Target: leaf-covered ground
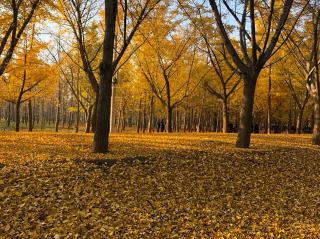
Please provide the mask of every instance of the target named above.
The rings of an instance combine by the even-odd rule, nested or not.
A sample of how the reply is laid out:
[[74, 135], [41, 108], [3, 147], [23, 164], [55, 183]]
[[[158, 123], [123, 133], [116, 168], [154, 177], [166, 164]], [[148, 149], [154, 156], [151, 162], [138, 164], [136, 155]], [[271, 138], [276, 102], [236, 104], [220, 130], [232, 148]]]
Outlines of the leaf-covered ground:
[[134, 238], [320, 238], [320, 148], [309, 146], [310, 136], [266, 135], [257, 135], [253, 137], [253, 147], [248, 150], [234, 149], [235, 135], [209, 134], [156, 134], [152, 135], [116, 134], [111, 137], [111, 152], [106, 155], [96, 155], [89, 153], [92, 135], [59, 133], [0, 133], [0, 238]]

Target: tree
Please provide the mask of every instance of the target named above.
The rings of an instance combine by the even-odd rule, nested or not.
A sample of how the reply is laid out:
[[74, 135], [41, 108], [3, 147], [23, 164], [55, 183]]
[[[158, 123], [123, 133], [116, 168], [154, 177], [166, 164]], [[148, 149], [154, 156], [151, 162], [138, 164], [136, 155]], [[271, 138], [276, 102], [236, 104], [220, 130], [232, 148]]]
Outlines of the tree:
[[[300, 73], [301, 77], [306, 84], [307, 88], [306, 97], [311, 97], [313, 104], [314, 108], [313, 112], [314, 116], [312, 143], [316, 145], [320, 145], [320, 109], [319, 98], [320, 94], [319, 85], [319, 63], [320, 65], [319, 54], [320, 54], [319, 47], [320, 8], [319, 3], [311, 1], [308, 5], [307, 13], [305, 15], [304, 27], [301, 29], [296, 29], [293, 36], [289, 38], [288, 44], [288, 48], [292, 51], [292, 56], [297, 66], [298, 73]], [[293, 86], [289, 84], [289, 88], [293, 91]], [[302, 109], [304, 107], [299, 107]]]
[[[99, 35], [95, 18], [100, 10], [100, 2], [96, 0], [59, 0], [55, 6], [59, 13], [63, 16], [63, 20], [68, 24], [76, 41], [76, 47], [80, 53], [81, 61], [81, 65], [77, 62], [73, 62], [84, 71], [92, 88], [96, 95], [96, 100], [92, 115], [92, 131], [95, 132], [96, 122], [96, 116], [98, 93], [99, 89], [98, 76], [97, 72], [99, 63], [97, 59], [100, 55], [100, 51], [102, 46], [101, 42], [95, 40], [99, 39]], [[65, 53], [69, 56], [71, 60], [73, 59], [72, 55], [68, 55], [69, 49], [62, 48]], [[70, 47], [75, 47], [70, 42], [69, 37], [67, 41]], [[61, 25], [61, 19], [57, 17], [56, 22]]]
[[[122, 59], [126, 51], [138, 29], [141, 24], [160, 1], [161, 0], [143, 0], [135, 2], [130, 2], [127, 0], [120, 1], [120, 7], [123, 13], [123, 22], [117, 24], [120, 27], [119, 34], [116, 35], [116, 22], [118, 14], [118, 0], [112, 0], [110, 1], [105, 1], [105, 30], [102, 60], [100, 64], [100, 78], [98, 95], [96, 131], [94, 135], [93, 150], [96, 153], [104, 153], [108, 151], [109, 136], [110, 130], [110, 118], [112, 90], [112, 79], [115, 74], [126, 61]], [[114, 49], [116, 36], [117, 36], [117, 41], [116, 48]], [[127, 60], [131, 57], [130, 53]]]
[[311, 9], [312, 20], [312, 47], [310, 52], [309, 59], [306, 66], [306, 73], [307, 85], [308, 89], [313, 101], [314, 107], [314, 121], [313, 130], [312, 143], [315, 145], [320, 145], [320, 77], [319, 66], [320, 62], [319, 57], [320, 52], [319, 47], [320, 40], [319, 36], [320, 32], [320, 8], [316, 1], [314, 5]]
[[53, 67], [48, 65], [41, 59], [40, 59], [39, 55], [44, 46], [42, 43], [37, 41], [34, 36], [35, 32], [34, 27], [27, 33], [31, 33], [25, 35], [23, 41], [23, 45], [21, 44], [20, 50], [16, 54], [15, 59], [8, 65], [7, 70], [9, 72], [8, 77], [3, 77], [3, 85], [7, 90], [2, 93], [0, 97], [6, 101], [14, 103], [16, 106], [16, 125], [15, 129], [17, 132], [20, 131], [20, 112], [21, 104], [30, 100], [34, 97], [41, 93], [46, 85], [45, 82], [54, 71]]
[[[236, 67], [228, 60], [229, 56], [225, 50], [225, 46], [218, 35], [212, 18], [208, 14], [206, 9], [198, 5], [197, 6], [193, 6], [187, 3], [179, 1], [179, 3], [184, 13], [191, 22], [193, 26], [200, 36], [199, 43], [198, 43], [200, 50], [206, 54], [214, 75], [212, 76], [213, 80], [211, 84], [208, 81], [204, 82], [204, 86], [211, 95], [216, 97], [222, 104], [223, 132], [228, 133], [229, 117], [228, 102], [230, 97], [236, 90], [241, 81], [239, 77], [235, 78], [240, 75]], [[214, 83], [218, 82], [218, 84]]]
[[191, 86], [191, 81], [194, 76], [195, 50], [194, 52], [191, 48], [192, 42], [189, 37], [182, 37], [189, 34], [173, 34], [174, 30], [169, 26], [164, 26], [158, 20], [159, 25], [154, 26], [153, 36], [148, 38], [147, 43], [144, 48], [141, 48], [138, 55], [138, 64], [143, 76], [148, 83], [151, 90], [161, 103], [166, 109], [167, 117], [167, 132], [173, 132], [173, 109], [183, 102], [194, 90]]
[[[221, 9], [215, 0], [210, 0], [210, 5], [214, 15], [218, 29], [226, 47], [234, 63], [242, 74], [243, 84], [243, 95], [241, 107], [239, 132], [237, 139], [236, 146], [242, 148], [248, 148], [250, 144], [254, 99], [256, 84], [260, 73], [269, 58], [283, 45], [278, 43], [282, 32], [285, 27], [294, 1], [292, 0], [285, 0], [282, 5], [273, 0], [269, 3], [265, 2], [259, 2], [259, 6], [254, 0], [245, 0], [241, 6], [243, 12], [239, 15], [235, 10], [231, 8], [231, 4], [224, 0], [222, 1], [224, 9], [229, 12], [238, 24], [239, 32], [239, 41], [235, 42], [230, 38], [222, 19], [222, 12], [218, 9]], [[259, 31], [259, 38], [258, 36], [256, 23], [258, 18], [264, 23], [265, 31], [261, 33]], [[283, 42], [288, 38], [292, 30], [289, 30]], [[258, 11], [265, 8], [265, 15]], [[238, 2], [234, 5], [240, 5], [242, 2]], [[294, 28], [295, 22], [291, 22]], [[250, 26], [250, 30], [247, 30], [247, 26]], [[276, 12], [281, 12], [279, 16]], [[247, 18], [250, 19], [248, 24]], [[239, 44], [239, 48], [235, 46]]]
[[0, 77], [4, 73], [14, 53], [14, 51], [28, 24], [29, 24], [35, 12], [40, 4], [41, 0], [32, 0], [28, 1], [16, 0], [5, 0], [0, 3], [1, 12], [0, 21], [1, 26], [0, 29]]

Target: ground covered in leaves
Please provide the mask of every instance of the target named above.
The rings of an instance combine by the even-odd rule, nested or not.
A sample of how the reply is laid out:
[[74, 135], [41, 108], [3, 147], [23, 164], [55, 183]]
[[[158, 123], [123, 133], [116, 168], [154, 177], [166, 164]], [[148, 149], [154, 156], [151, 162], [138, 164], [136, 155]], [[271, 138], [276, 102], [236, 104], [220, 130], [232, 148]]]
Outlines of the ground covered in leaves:
[[320, 238], [320, 149], [309, 144], [310, 136], [274, 135], [257, 135], [253, 137], [253, 147], [248, 150], [234, 149], [235, 135], [209, 134], [152, 134], [116, 134], [111, 136], [111, 152], [106, 155], [95, 155], [89, 152], [92, 135], [59, 133], [2, 133], [0, 135], [0, 238], [125, 238]]

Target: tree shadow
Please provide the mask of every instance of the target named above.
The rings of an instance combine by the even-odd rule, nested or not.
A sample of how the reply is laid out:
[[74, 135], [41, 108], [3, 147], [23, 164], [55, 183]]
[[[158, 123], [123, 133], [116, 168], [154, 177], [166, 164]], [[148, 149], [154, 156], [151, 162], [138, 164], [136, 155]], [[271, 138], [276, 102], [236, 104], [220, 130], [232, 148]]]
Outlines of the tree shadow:
[[127, 157], [119, 159], [78, 159], [72, 160], [77, 164], [82, 163], [91, 164], [95, 165], [101, 168], [108, 169], [114, 165], [117, 164], [123, 163], [127, 165], [132, 167], [133, 166], [136, 164], [144, 164], [150, 161], [151, 160], [149, 157], [143, 156], [133, 156], [131, 157]]

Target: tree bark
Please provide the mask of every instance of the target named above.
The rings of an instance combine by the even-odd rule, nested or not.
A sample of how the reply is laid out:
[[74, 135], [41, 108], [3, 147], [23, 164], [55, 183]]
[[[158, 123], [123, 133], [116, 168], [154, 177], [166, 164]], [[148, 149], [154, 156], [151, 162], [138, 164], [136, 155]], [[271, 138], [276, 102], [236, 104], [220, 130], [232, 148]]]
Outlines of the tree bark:
[[315, 73], [315, 75], [314, 79], [316, 87], [315, 86], [316, 92], [316, 96], [314, 96], [314, 124], [312, 140], [312, 144], [316, 145], [320, 145], [320, 81], [318, 59], [318, 55], [319, 51], [318, 47], [319, 37], [318, 29], [320, 22], [320, 10], [317, 10], [317, 14], [313, 14], [313, 29], [313, 61], [315, 69], [314, 75]]
[[105, 2], [105, 21], [106, 25], [103, 46], [103, 56], [102, 61], [100, 64], [100, 81], [98, 99], [97, 110], [96, 129], [94, 135], [93, 152], [98, 153], [106, 153], [108, 150], [110, 127], [110, 117], [112, 90], [112, 82], [114, 69], [113, 68], [113, 59], [115, 36], [115, 28], [117, 12], [118, 2], [117, 0], [110, 0]]
[[11, 104], [9, 101], [8, 106], [7, 121], [7, 127], [10, 127], [11, 119]]
[[114, 129], [116, 122], [116, 116], [115, 112], [116, 106], [116, 84], [118, 83], [114, 82], [112, 84], [112, 95], [111, 102], [110, 119], [110, 130], [111, 134], [114, 130]]
[[188, 112], [186, 108], [184, 108], [183, 124], [183, 131], [186, 132], [187, 130], [187, 118]]
[[228, 104], [227, 99], [226, 99], [222, 101], [223, 110], [222, 114], [223, 113], [222, 117], [223, 119], [223, 133], [227, 133], [229, 132], [228, 128], [229, 122], [229, 117]]
[[240, 122], [238, 135], [236, 143], [236, 147], [241, 148], [249, 148], [250, 144], [252, 128], [252, 121], [253, 117], [252, 117], [254, 102], [254, 98], [256, 83], [257, 77], [256, 77], [252, 79], [247, 79], [244, 81], [243, 92], [241, 109], [240, 116]]
[[122, 110], [120, 110], [119, 113], [117, 124], [117, 132], [119, 133], [120, 132], [122, 115]]
[[144, 134], [147, 127], [146, 114], [146, 100], [144, 102], [143, 111], [142, 126], [142, 130]]
[[180, 132], [180, 119], [179, 108], [180, 107], [176, 106], [176, 115], [175, 120], [176, 118], [175, 123], [176, 121], [175, 125], [176, 123], [176, 132]]
[[139, 133], [141, 128], [141, 111], [142, 105], [142, 101], [140, 98], [139, 103], [139, 109], [138, 113], [137, 126], [137, 133]]
[[97, 118], [97, 111], [98, 105], [99, 93], [96, 93], [95, 103], [94, 104], [92, 112], [91, 123], [91, 131], [93, 134], [96, 130]]
[[91, 121], [92, 113], [93, 105], [90, 105], [88, 110], [88, 114], [87, 118], [86, 127], [85, 133], [89, 133], [91, 128]]
[[173, 132], [173, 128], [172, 121], [173, 111], [172, 107], [168, 105], [167, 108], [167, 129], [168, 133], [172, 133]]
[[16, 104], [16, 118], [15, 116], [16, 120], [15, 131], [18, 132], [20, 131], [20, 109], [21, 103], [19, 100]]
[[271, 69], [271, 65], [269, 69], [268, 87], [268, 98], [267, 115], [267, 134], [271, 134], [271, 92], [272, 86]]
[[61, 100], [61, 83], [59, 78], [58, 93], [58, 102], [56, 116], [55, 128], [55, 132], [58, 132], [59, 131], [60, 117]]
[[80, 109], [79, 102], [78, 100], [77, 106], [76, 121], [76, 127], [75, 132], [78, 133], [79, 131], [80, 116]]
[[148, 132], [151, 133], [153, 129], [153, 124], [154, 108], [154, 97], [152, 96], [150, 100], [149, 116], [148, 128]]
[[296, 124], [296, 132], [297, 134], [301, 134], [302, 130], [302, 123], [304, 111], [304, 108], [298, 110], [298, 114]]
[[33, 128], [33, 112], [32, 105], [32, 101], [30, 98], [28, 101], [28, 131], [31, 132], [32, 132]]
[[315, 100], [314, 103], [314, 117], [312, 141], [313, 146], [314, 145], [320, 145], [320, 102], [319, 100]]
[[79, 84], [78, 86], [79, 82], [79, 78], [76, 80], [78, 80], [77, 85], [77, 107], [76, 122], [76, 128], [75, 132], [78, 133], [79, 131], [80, 115], [80, 101], [79, 97], [80, 99]]

